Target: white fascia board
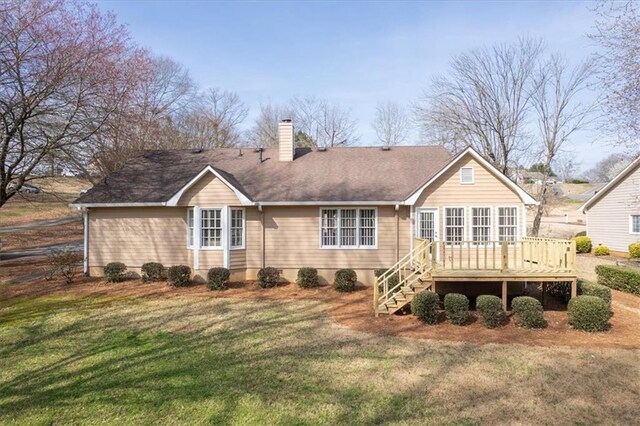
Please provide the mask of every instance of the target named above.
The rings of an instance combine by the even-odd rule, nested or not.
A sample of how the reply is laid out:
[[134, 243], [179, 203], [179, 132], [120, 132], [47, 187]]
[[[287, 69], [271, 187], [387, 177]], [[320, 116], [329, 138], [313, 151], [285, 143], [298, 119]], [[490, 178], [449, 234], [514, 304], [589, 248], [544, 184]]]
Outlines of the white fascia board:
[[404, 202], [400, 201], [290, 201], [292, 202], [286, 201], [282, 202], [276, 201], [261, 201], [257, 203], [262, 206], [367, 206], [390, 205], [404, 205]]
[[69, 207], [74, 208], [86, 208], [109, 207], [142, 207], [165, 206], [168, 204], [165, 202], [124, 202], [122, 203], [73, 203], [69, 204]]
[[588, 200], [584, 204], [577, 209], [585, 214], [591, 204], [592, 204], [606, 194], [610, 189], [627, 176], [627, 174], [640, 164], [640, 156], [619, 173], [613, 179], [597, 192]]
[[183, 194], [200, 179], [207, 173], [211, 173], [233, 191], [243, 206], [244, 205], [251, 205], [255, 204], [240, 191], [231, 184], [219, 173], [211, 166], [206, 166], [201, 172], [184, 186], [177, 192], [166, 202], [166, 206], [176, 206], [180, 199]]
[[445, 167], [420, 188], [404, 201], [404, 204], [411, 205], [415, 204], [423, 191], [458, 162], [462, 158], [467, 154], [469, 154], [482, 165], [492, 171], [500, 180], [517, 193], [525, 205], [538, 205], [539, 203], [523, 189], [501, 172], [472, 148], [468, 147], [451, 160]]

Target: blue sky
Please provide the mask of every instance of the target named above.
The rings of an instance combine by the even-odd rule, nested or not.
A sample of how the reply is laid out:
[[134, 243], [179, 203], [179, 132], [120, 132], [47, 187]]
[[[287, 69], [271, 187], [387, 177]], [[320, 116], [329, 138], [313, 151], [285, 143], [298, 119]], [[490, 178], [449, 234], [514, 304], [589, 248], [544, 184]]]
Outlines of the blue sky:
[[[415, 100], [434, 74], [445, 73], [452, 56], [475, 47], [501, 42], [512, 42], [520, 36], [544, 37], [548, 50], [565, 53], [570, 62], [576, 63], [593, 51], [592, 42], [584, 35], [591, 31], [595, 19], [586, 2], [508, 2], [504, 1], [482, 2], [250, 2], [99, 1], [101, 9], [115, 11], [120, 21], [127, 24], [134, 38], [142, 45], [159, 54], [170, 56], [188, 67], [193, 77], [203, 88], [218, 87], [236, 91], [251, 110], [244, 127], [251, 126], [261, 102], [285, 103], [294, 96], [318, 95], [350, 109], [358, 122], [362, 145], [376, 142], [371, 126], [377, 102], [390, 100], [406, 106]], [[595, 134], [583, 131], [574, 138], [571, 145], [584, 168], [592, 166], [610, 146], [594, 143]], [[415, 134], [411, 142], [419, 142]]]

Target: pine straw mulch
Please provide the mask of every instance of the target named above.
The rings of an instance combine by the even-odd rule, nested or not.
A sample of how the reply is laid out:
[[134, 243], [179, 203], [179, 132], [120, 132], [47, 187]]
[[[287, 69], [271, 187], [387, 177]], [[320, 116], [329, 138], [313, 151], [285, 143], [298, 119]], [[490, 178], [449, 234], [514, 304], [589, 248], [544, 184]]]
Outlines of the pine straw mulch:
[[474, 317], [466, 326], [455, 326], [443, 320], [435, 326], [425, 325], [411, 315], [374, 316], [372, 304], [372, 289], [363, 287], [350, 294], [339, 293], [329, 286], [310, 289], [300, 289], [296, 284], [288, 284], [269, 289], [261, 289], [256, 282], [233, 283], [225, 291], [210, 291], [202, 284], [184, 288], [171, 288], [165, 283], [144, 283], [139, 280], [130, 280], [123, 283], [110, 284], [99, 278], [82, 278], [76, 283], [68, 285], [58, 278], [50, 281], [40, 279], [26, 283], [0, 286], [0, 305], [10, 303], [12, 298], [48, 296], [114, 297], [118, 298], [140, 297], [159, 298], [192, 297], [217, 299], [288, 300], [303, 300], [322, 303], [326, 307], [326, 311], [339, 325], [364, 332], [421, 339], [462, 342], [477, 344], [495, 343], [553, 347], [557, 346], [640, 349], [640, 298], [613, 290], [613, 316], [610, 321], [610, 330], [599, 333], [590, 333], [574, 330], [569, 326], [566, 311], [550, 310], [544, 311], [548, 325], [544, 330], [530, 330], [516, 327], [511, 317], [503, 328], [490, 330], [485, 328], [481, 320]]

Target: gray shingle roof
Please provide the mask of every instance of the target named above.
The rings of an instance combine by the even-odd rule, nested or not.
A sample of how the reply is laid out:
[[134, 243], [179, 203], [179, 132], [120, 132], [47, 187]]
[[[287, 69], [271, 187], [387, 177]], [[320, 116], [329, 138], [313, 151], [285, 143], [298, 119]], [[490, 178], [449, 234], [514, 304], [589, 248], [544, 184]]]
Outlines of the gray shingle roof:
[[241, 156], [238, 148], [215, 149], [198, 152], [187, 150], [165, 150], [147, 151], [127, 162], [123, 168], [107, 177], [78, 199], [75, 203], [138, 203], [165, 202], [208, 166], [213, 167], [231, 184], [253, 201], [257, 202], [372, 201], [400, 201], [406, 199], [446, 165], [452, 157], [444, 148], [437, 146], [399, 146], [384, 152], [380, 147], [350, 147], [328, 148], [325, 152], [308, 148], [296, 148], [294, 162], [279, 162], [277, 148], [264, 149], [263, 162], [259, 162], [259, 154], [252, 149], [244, 148]]

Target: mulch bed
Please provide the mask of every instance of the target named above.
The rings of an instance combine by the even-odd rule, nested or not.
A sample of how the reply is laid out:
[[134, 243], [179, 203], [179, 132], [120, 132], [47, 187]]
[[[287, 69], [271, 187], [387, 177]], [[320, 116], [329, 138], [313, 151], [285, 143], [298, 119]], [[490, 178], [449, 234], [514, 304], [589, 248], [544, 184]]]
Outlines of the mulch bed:
[[260, 300], [294, 300], [317, 301], [324, 303], [328, 314], [336, 323], [352, 329], [370, 333], [425, 339], [483, 344], [489, 343], [518, 344], [541, 346], [570, 346], [592, 348], [640, 348], [640, 298], [613, 290], [614, 314], [610, 321], [611, 330], [600, 333], [590, 333], [574, 330], [569, 326], [566, 311], [552, 310], [544, 311], [548, 325], [544, 330], [530, 330], [516, 327], [512, 319], [502, 328], [490, 330], [485, 328], [480, 319], [473, 318], [466, 326], [456, 326], [444, 321], [434, 326], [425, 325], [409, 314], [374, 317], [371, 288], [360, 288], [351, 294], [339, 293], [328, 285], [312, 289], [300, 289], [296, 284], [288, 284], [269, 289], [263, 289], [254, 282], [233, 283], [225, 291], [210, 291], [202, 284], [184, 288], [171, 288], [165, 283], [144, 283], [138, 279], [116, 284], [110, 284], [99, 278], [82, 278], [76, 283], [68, 285], [57, 278], [50, 281], [41, 279], [27, 283], [10, 285], [0, 288], [0, 301], [18, 297], [34, 297], [51, 295], [129, 297], [158, 297], [162, 298], [185, 297], [230, 298]]

